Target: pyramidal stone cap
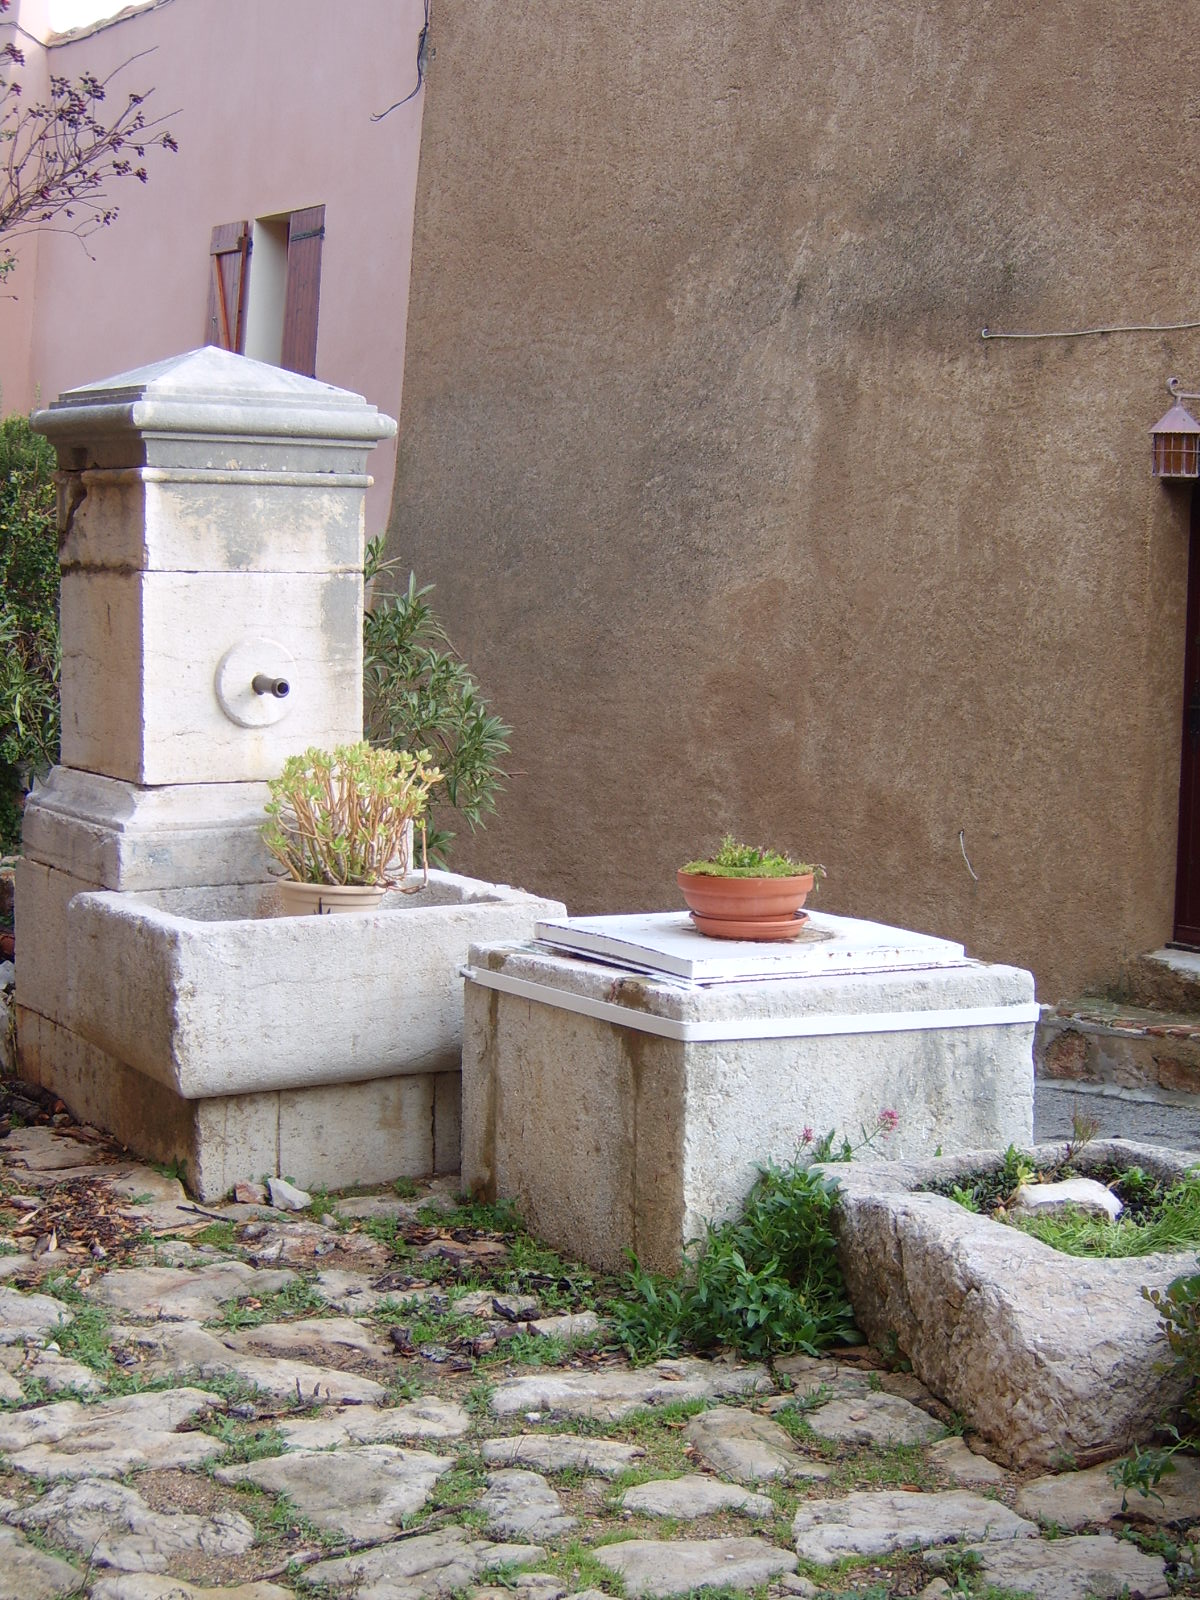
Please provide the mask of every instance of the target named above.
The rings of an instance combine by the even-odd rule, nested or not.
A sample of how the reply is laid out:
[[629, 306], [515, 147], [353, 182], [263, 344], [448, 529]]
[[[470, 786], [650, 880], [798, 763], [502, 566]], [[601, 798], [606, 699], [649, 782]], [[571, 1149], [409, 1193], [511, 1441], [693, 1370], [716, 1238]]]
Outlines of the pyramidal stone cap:
[[65, 392], [49, 407], [35, 413], [31, 424], [56, 446], [62, 471], [146, 465], [224, 470], [364, 471], [367, 450], [396, 432], [396, 422], [357, 394], [211, 345]]

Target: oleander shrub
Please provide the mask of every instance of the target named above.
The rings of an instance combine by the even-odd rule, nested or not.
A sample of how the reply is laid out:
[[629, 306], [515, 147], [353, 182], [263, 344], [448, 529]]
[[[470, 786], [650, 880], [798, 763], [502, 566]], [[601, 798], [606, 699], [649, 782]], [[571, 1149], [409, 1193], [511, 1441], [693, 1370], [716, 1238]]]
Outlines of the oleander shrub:
[[58, 545], [54, 479], [55, 455], [48, 441], [33, 432], [26, 417], [12, 416], [0, 423], [0, 849], [7, 853], [19, 848], [21, 811], [25, 794], [33, 778], [44, 774], [57, 759], [59, 746], [59, 704]]
[[509, 750], [510, 728], [490, 710], [473, 675], [453, 649], [430, 604], [431, 585], [419, 586], [411, 572], [404, 588], [389, 592], [382, 581], [395, 564], [383, 560], [381, 539], [368, 542], [365, 567], [368, 603], [364, 618], [364, 731], [371, 744], [398, 751], [427, 751], [440, 774], [431, 794], [426, 846], [430, 862], [444, 865], [459, 823], [465, 822], [472, 831], [485, 824], [507, 779], [502, 763]]

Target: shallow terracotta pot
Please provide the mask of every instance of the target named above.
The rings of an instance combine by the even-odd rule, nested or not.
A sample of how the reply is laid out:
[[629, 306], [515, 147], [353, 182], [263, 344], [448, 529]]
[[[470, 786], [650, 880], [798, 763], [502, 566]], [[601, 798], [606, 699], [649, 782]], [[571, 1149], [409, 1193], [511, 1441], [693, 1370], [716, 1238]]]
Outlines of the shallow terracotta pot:
[[[677, 882], [700, 930], [710, 936], [735, 938], [790, 937], [789, 920], [794, 921], [798, 933], [801, 920], [797, 916], [814, 884], [814, 875], [810, 873], [786, 878], [732, 878], [677, 871]], [[765, 924], [761, 931], [755, 931], [754, 923]]]
[[385, 886], [369, 885], [326, 885], [303, 883], [285, 879], [278, 882], [282, 915], [293, 916], [336, 914], [374, 909], [382, 903], [386, 890]]

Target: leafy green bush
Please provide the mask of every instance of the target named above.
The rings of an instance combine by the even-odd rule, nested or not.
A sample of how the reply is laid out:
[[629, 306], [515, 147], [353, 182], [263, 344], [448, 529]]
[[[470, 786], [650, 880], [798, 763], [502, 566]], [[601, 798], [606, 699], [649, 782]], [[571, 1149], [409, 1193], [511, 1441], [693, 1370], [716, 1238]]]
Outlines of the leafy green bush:
[[1132, 1456], [1116, 1464], [1111, 1473], [1114, 1483], [1127, 1491], [1135, 1490], [1144, 1497], [1156, 1496], [1156, 1489], [1163, 1477], [1175, 1470], [1173, 1458], [1179, 1451], [1200, 1451], [1200, 1270], [1174, 1278], [1165, 1290], [1143, 1287], [1142, 1294], [1157, 1310], [1178, 1371], [1188, 1379], [1188, 1386], [1181, 1405], [1182, 1428], [1168, 1420], [1160, 1430], [1174, 1441], [1171, 1445], [1143, 1450], [1136, 1447]]
[[687, 1257], [682, 1272], [675, 1278], [645, 1272], [633, 1256], [624, 1299], [610, 1308], [620, 1341], [633, 1358], [647, 1360], [688, 1347], [728, 1346], [753, 1359], [799, 1350], [814, 1355], [835, 1342], [858, 1342], [858, 1335], [839, 1266], [831, 1217], [838, 1182], [803, 1159], [782, 1167], [769, 1164], [761, 1168], [739, 1219], [708, 1227], [705, 1237]]
[[13, 416], [0, 423], [0, 846], [6, 853], [19, 847], [21, 802], [32, 775], [44, 773], [57, 760], [59, 743], [59, 708], [58, 549], [53, 449], [46, 440], [33, 432], [26, 417]]
[[1200, 1446], [1200, 1270], [1194, 1273], [1182, 1275], [1171, 1282], [1166, 1290], [1143, 1289], [1144, 1296], [1158, 1310], [1177, 1368], [1189, 1379], [1189, 1387], [1183, 1403], [1183, 1413], [1189, 1424], [1187, 1440], [1193, 1447]]
[[708, 1223], [705, 1237], [685, 1253], [681, 1271], [673, 1277], [645, 1271], [631, 1251], [624, 1297], [610, 1306], [609, 1313], [621, 1343], [634, 1360], [650, 1360], [689, 1347], [705, 1349], [724, 1344], [754, 1359], [797, 1351], [813, 1355], [836, 1342], [861, 1343], [839, 1264], [832, 1218], [838, 1182], [819, 1168], [829, 1162], [846, 1162], [896, 1131], [900, 1118], [894, 1109], [883, 1109], [871, 1128], [861, 1127], [857, 1143], [830, 1130], [817, 1139], [812, 1128], [803, 1128], [795, 1158], [783, 1167], [769, 1162], [761, 1167], [738, 1218], [717, 1225]]
[[443, 864], [455, 835], [448, 826], [454, 812], [474, 830], [496, 809], [495, 802], [507, 776], [500, 763], [509, 750], [510, 727], [490, 712], [470, 671], [451, 648], [443, 627], [427, 602], [432, 586], [419, 586], [411, 573], [405, 590], [399, 593], [370, 593], [377, 579], [395, 564], [383, 561], [383, 542], [379, 539], [367, 543], [365, 573], [370, 599], [364, 618], [364, 731], [372, 744], [396, 750], [428, 750], [442, 775], [432, 794], [432, 820], [426, 837], [429, 859]]

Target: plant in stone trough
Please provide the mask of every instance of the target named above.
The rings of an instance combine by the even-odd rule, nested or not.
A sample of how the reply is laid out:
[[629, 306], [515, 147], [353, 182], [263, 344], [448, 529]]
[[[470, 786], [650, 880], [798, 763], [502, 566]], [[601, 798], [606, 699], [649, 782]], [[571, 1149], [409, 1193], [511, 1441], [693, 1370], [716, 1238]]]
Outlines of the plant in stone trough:
[[424, 815], [431, 790], [442, 776], [424, 749], [414, 754], [373, 748], [364, 740], [329, 752], [313, 748], [288, 759], [279, 777], [269, 781], [268, 821], [263, 828], [264, 844], [294, 882], [323, 885], [380, 885], [396, 883], [409, 867], [409, 825], [420, 828], [424, 858]]
[[[1076, 1159], [1090, 1140], [1075, 1136], [1055, 1162], [1039, 1171], [1032, 1156], [1010, 1145], [998, 1167], [959, 1179], [943, 1180], [928, 1185], [932, 1191], [946, 1194], [965, 1208], [1016, 1227], [1065, 1254], [1113, 1259], [1200, 1248], [1200, 1168], [1193, 1168], [1169, 1184], [1136, 1167], [1122, 1167], [1112, 1161], [1081, 1162]], [[1124, 1212], [1114, 1220], [1076, 1205], [1044, 1214], [1022, 1215], [1012, 1207], [1022, 1186], [1086, 1174], [1103, 1182], [1122, 1203]]]
[[631, 1252], [625, 1297], [610, 1309], [619, 1340], [633, 1359], [648, 1360], [689, 1347], [727, 1346], [752, 1359], [799, 1351], [813, 1355], [837, 1342], [860, 1343], [838, 1261], [831, 1220], [838, 1180], [821, 1170], [819, 1162], [849, 1160], [855, 1152], [894, 1130], [898, 1118], [888, 1109], [856, 1145], [828, 1133], [818, 1140], [805, 1128], [797, 1158], [785, 1165], [762, 1165], [738, 1218], [719, 1224], [708, 1223], [704, 1238], [687, 1254], [681, 1272], [673, 1278], [645, 1271]]

